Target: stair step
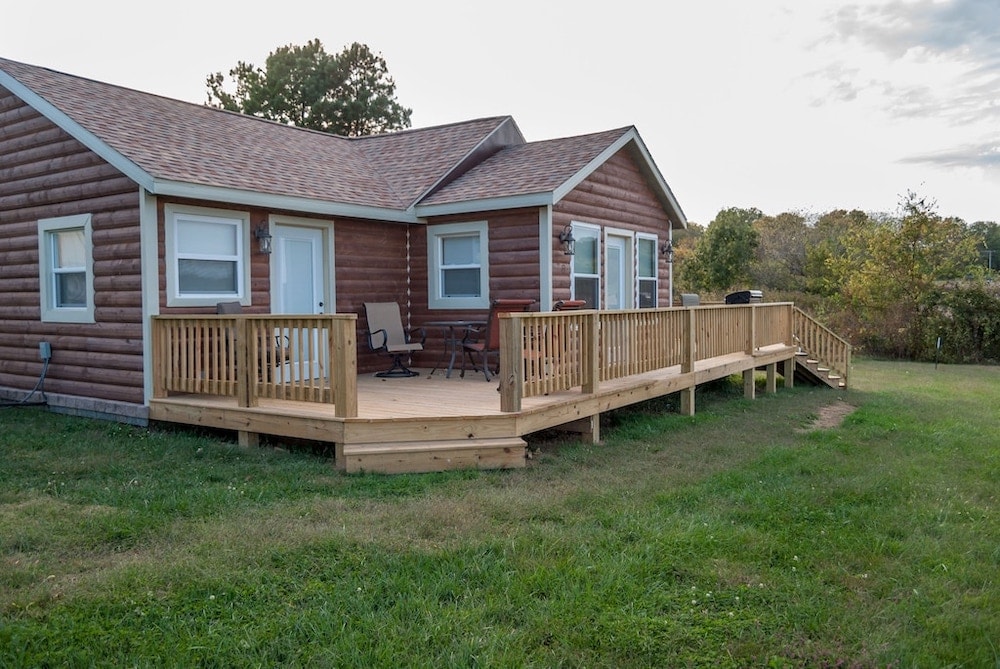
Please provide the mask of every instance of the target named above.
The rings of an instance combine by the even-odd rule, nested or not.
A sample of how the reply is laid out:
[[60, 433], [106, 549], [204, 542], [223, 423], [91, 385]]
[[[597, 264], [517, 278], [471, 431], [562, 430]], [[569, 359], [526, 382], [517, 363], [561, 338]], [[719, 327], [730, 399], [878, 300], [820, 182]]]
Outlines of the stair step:
[[451, 469], [500, 468], [525, 467], [526, 442], [518, 437], [508, 438], [495, 438], [396, 442], [344, 445], [344, 464], [347, 472], [369, 472], [392, 473], [440, 471]]

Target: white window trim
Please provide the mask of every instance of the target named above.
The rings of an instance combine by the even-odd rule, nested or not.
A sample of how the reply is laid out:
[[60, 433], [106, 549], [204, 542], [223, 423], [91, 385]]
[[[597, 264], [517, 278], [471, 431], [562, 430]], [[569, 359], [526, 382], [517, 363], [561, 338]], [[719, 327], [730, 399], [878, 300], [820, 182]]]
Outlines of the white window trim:
[[[571, 221], [571, 228], [574, 232], [574, 237], [577, 237], [575, 230], [586, 229], [595, 231], [598, 240], [596, 266], [597, 274], [582, 274], [581, 276], [597, 279], [598, 283], [598, 304], [592, 306], [588, 304], [587, 308], [602, 309], [603, 294], [604, 284], [605, 280], [601, 273], [603, 240], [600, 225]], [[575, 290], [577, 272], [576, 271], [576, 256], [571, 256], [570, 267], [570, 283], [571, 299], [578, 299]]]
[[[172, 307], [195, 306], [214, 306], [220, 301], [229, 300], [238, 301], [245, 306], [250, 306], [250, 233], [250, 216], [247, 212], [168, 204], [164, 206], [165, 220], [165, 250], [167, 306]], [[237, 293], [184, 295], [179, 292], [176, 221], [177, 217], [236, 226], [239, 255], [237, 259]]]
[[[92, 227], [92, 214], [75, 215], [38, 220], [39, 274], [39, 286], [41, 313], [41, 321], [46, 322], [79, 323], [96, 323], [95, 314]], [[55, 298], [54, 273], [51, 240], [51, 233], [82, 228], [84, 232], [86, 285], [86, 307], [55, 307]]]
[[[429, 309], [486, 309], [490, 307], [489, 288], [489, 262], [488, 223], [484, 221], [427, 226], [428, 277]], [[440, 273], [441, 249], [440, 239], [444, 237], [469, 234], [478, 233], [480, 240], [480, 296], [467, 298], [446, 298], [441, 296]]]
[[[660, 286], [659, 271], [659, 243], [657, 235], [648, 233], [637, 232], [635, 235], [635, 291], [636, 291], [634, 304], [639, 308], [639, 294], [641, 282], [651, 280], [655, 282], [654, 297], [654, 304], [652, 308], [659, 307], [659, 290]], [[640, 240], [652, 240], [653, 248], [654, 274], [650, 277], [640, 275], [639, 256], [639, 246]]]

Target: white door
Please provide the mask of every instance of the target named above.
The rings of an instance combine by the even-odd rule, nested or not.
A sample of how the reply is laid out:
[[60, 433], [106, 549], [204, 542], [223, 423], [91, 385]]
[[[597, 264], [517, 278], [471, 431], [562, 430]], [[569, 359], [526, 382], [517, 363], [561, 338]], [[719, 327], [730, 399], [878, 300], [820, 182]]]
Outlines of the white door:
[[[325, 292], [324, 244], [324, 233], [322, 229], [290, 225], [274, 224], [273, 229], [274, 244], [272, 283], [272, 313], [304, 315], [323, 313], [330, 310]], [[282, 377], [297, 380], [302, 376], [299, 370], [311, 370], [312, 378], [318, 378], [324, 373], [323, 352], [319, 351], [320, 334], [317, 330], [307, 334], [294, 331], [280, 333], [289, 338], [291, 360], [280, 371]]]
[[608, 235], [606, 239], [606, 308], [610, 310], [631, 308], [633, 303], [632, 296], [632, 282], [631, 239], [614, 235]]

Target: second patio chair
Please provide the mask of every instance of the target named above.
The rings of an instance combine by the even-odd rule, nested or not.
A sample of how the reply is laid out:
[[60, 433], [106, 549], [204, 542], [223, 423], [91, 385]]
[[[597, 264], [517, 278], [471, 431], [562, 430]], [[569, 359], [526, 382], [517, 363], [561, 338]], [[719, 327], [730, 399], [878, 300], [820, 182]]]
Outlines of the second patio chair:
[[[368, 343], [372, 351], [382, 352], [393, 357], [390, 369], [374, 374], [378, 377], [417, 377], [420, 373], [409, 369], [403, 362], [402, 358], [418, 351], [422, 351], [426, 336], [422, 328], [404, 330], [398, 304], [394, 302], [365, 302], [364, 306], [368, 325]], [[419, 334], [419, 342], [414, 336]]]
[[[490, 380], [489, 360], [491, 356], [499, 357], [499, 347], [500, 343], [498, 314], [523, 311], [527, 311], [536, 300], [530, 299], [496, 299], [491, 304], [487, 323], [485, 327], [480, 329], [470, 328], [467, 332], [462, 344], [465, 355], [460, 376], [464, 377], [465, 369], [465, 362], [467, 358], [473, 369], [478, 369], [484, 373], [486, 380]], [[478, 365], [474, 359], [474, 355], [479, 357]], [[499, 359], [495, 368], [498, 374]]]

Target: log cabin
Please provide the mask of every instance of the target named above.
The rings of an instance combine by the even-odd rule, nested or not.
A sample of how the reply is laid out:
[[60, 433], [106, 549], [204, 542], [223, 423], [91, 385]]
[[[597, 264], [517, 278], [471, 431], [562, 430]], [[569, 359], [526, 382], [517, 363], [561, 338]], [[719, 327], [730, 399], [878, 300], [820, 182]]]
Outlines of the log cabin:
[[[337, 444], [338, 466], [351, 470], [417, 471], [464, 466], [521, 466], [525, 433], [579, 420], [596, 440], [598, 415], [615, 403], [599, 399], [598, 382], [625, 348], [601, 348], [612, 330], [607, 314], [630, 315], [631, 327], [664, 313], [661, 334], [676, 354], [657, 369], [678, 368], [669, 390], [691, 392], [712, 373], [697, 373], [695, 320], [673, 306], [671, 231], [687, 226], [684, 213], [634, 126], [529, 143], [509, 115], [365, 137], [336, 136], [172, 99], [0, 57], [0, 397], [12, 402], [44, 381], [45, 400], [50, 409], [135, 423], [164, 420], [234, 429], [247, 444], [260, 433], [312, 438]], [[397, 302], [406, 327], [441, 321], [485, 321], [496, 299], [531, 299], [532, 315], [504, 317], [499, 393], [485, 394], [488, 411], [443, 411], [453, 425], [439, 415], [442, 405], [464, 405], [483, 382], [440, 397], [405, 421], [391, 411], [377, 427], [364, 411], [429, 394], [395, 379], [373, 388], [390, 396], [366, 401], [365, 383], [386, 364], [386, 357], [368, 347], [365, 302]], [[785, 304], [776, 325], [751, 306], [739, 322], [705, 320], [699, 327], [731, 329], [743, 363], [714, 365], [717, 374], [793, 362], [804, 334], [792, 330], [804, 317]], [[539, 378], [529, 379], [519, 352], [529, 329], [565, 327], [577, 333], [577, 374], [555, 382], [553, 350]], [[408, 364], [429, 370], [457, 344], [453, 337], [429, 337]], [[572, 403], [533, 421], [524, 420], [526, 401], [550, 401], [573, 388], [591, 404]], [[259, 370], [263, 347], [292, 348], [295, 361], [269, 375]], [[551, 309], [559, 300], [585, 300], [587, 311], [559, 314]], [[846, 381], [847, 359], [837, 348], [835, 377]], [[216, 315], [221, 302], [238, 303], [239, 315]], [[668, 388], [625, 394], [632, 402]], [[752, 333], [772, 331], [774, 341], [755, 341]], [[419, 440], [402, 438], [416, 429], [427, 434]]]

